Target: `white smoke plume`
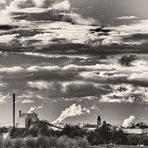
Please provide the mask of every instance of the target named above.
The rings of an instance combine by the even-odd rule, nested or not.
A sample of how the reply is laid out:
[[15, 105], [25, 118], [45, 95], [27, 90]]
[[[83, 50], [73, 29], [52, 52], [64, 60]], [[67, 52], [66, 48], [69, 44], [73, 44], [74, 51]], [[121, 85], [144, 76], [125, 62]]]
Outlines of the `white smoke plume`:
[[39, 105], [41, 106], [32, 106], [28, 112], [29, 113], [31, 113], [35, 111], [35, 110], [42, 109], [43, 108], [43, 104]]
[[122, 125], [123, 127], [127, 128], [127, 127], [132, 125], [136, 118], [134, 117], [136, 116], [131, 115], [129, 118], [125, 119]]
[[60, 123], [68, 117], [81, 116], [79, 115], [88, 114], [90, 113], [90, 110], [84, 107], [83, 109], [80, 104], [79, 106], [78, 104], [78, 106], [75, 104], [71, 105], [68, 109], [67, 107], [64, 111], [63, 110], [60, 116], [54, 121], [51, 123], [56, 124]]

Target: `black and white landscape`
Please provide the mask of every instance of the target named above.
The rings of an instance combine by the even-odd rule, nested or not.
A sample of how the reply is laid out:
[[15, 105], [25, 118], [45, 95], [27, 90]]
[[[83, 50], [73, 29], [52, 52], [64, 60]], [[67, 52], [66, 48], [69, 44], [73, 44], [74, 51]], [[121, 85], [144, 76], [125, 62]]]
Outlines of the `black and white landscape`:
[[148, 123], [148, 118], [147, 114], [148, 108], [148, 20], [147, 0], [90, 0], [24, 0], [0, 0], [0, 121], [2, 125], [8, 126], [12, 125], [12, 94], [16, 93], [16, 114], [20, 109], [24, 112], [33, 112], [37, 113], [40, 119], [46, 119], [51, 123], [57, 125], [61, 123], [82, 124], [96, 124], [98, 114], [104, 120], [113, 125], [126, 127], [130, 126], [134, 123], [143, 122]]

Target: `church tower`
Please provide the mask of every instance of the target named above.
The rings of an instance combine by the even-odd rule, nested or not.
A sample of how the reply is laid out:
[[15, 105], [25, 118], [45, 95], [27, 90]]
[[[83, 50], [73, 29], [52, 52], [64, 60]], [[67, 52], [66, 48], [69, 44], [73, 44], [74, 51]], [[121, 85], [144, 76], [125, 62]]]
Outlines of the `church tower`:
[[98, 129], [101, 125], [101, 118], [102, 117], [98, 116], [97, 121], [97, 127]]

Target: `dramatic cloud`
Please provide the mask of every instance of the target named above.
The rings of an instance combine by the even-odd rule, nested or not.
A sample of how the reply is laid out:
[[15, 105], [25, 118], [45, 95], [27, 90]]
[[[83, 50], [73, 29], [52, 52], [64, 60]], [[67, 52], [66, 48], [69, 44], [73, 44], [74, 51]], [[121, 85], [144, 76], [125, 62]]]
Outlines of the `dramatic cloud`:
[[101, 100], [100, 98], [100, 102], [113, 103], [137, 103], [135, 102], [142, 103], [147, 103], [148, 101], [148, 92], [147, 94], [148, 89], [143, 87], [135, 87], [131, 85], [123, 84], [121, 85], [117, 85], [113, 86], [113, 92], [105, 95], [102, 95]]
[[[17, 25], [19, 27], [16, 29], [12, 29], [8, 32], [6, 29], [4, 33], [0, 34], [0, 50], [30, 51], [47, 50], [53, 53], [87, 53], [91, 54], [103, 52], [115, 52], [132, 51], [147, 52], [147, 43], [148, 21], [146, 20], [137, 21], [127, 25], [122, 25], [114, 27], [100, 27], [98, 22], [92, 18], [85, 18], [76, 12], [72, 11], [70, 3], [68, 0], [61, 1], [49, 0], [13, 0], [10, 4], [10, 6], [7, 6], [5, 12], [1, 13], [2, 23], [8, 24], [13, 26]], [[136, 16], [123, 16], [115, 19], [122, 20], [136, 19]], [[28, 30], [27, 33], [22, 32], [22, 28]]]
[[125, 119], [122, 125], [122, 126], [126, 128], [130, 126], [134, 123], [135, 119], [136, 119], [135, 116], [131, 115], [129, 118]]
[[82, 105], [78, 105], [74, 104], [72, 105], [68, 108], [67, 108], [63, 111], [62, 112], [60, 116], [54, 121], [51, 123], [56, 124], [60, 123], [68, 117], [71, 117], [78, 116], [90, 113], [90, 110], [84, 107], [83, 109], [81, 106]]

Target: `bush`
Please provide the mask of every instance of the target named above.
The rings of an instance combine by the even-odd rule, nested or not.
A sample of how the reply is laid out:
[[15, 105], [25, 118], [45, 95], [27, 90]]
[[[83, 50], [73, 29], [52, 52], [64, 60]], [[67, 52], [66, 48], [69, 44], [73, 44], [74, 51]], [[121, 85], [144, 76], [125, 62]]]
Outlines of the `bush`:
[[81, 139], [83, 138], [72, 139], [67, 137], [68, 136], [54, 137], [50, 137], [39, 135], [41, 136], [35, 137], [18, 138], [12, 139], [6, 139], [5, 141], [1, 135], [0, 140], [0, 148], [89, 148], [89, 145], [87, 139], [85, 138]]

